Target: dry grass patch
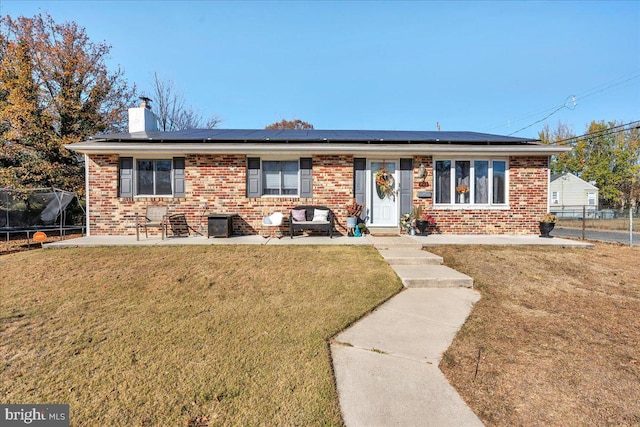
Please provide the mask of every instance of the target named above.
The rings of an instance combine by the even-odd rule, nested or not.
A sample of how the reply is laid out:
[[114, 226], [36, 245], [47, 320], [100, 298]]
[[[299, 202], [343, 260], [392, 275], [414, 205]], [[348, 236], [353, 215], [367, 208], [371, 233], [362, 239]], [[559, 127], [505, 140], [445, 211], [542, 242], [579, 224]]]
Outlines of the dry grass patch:
[[[6, 234], [0, 233], [0, 256], [12, 253], [40, 249], [42, 248], [42, 244], [34, 241], [32, 237], [29, 239], [24, 238], [24, 234], [17, 235], [13, 234], [9, 236], [9, 240], [6, 239]], [[76, 238], [83, 237], [81, 233], [74, 230], [69, 232], [62, 239], [59, 234], [54, 234], [55, 232], [49, 232], [44, 243], [49, 243]]]
[[610, 425], [623, 426], [640, 425], [640, 249], [599, 243], [595, 250], [547, 248], [473, 247], [445, 247], [429, 249], [445, 257], [446, 264], [474, 277], [476, 288], [481, 291], [482, 297], [441, 362], [441, 369], [471, 407], [487, 425]]
[[338, 425], [342, 424], [326, 340], [401, 288], [396, 276], [371, 247], [291, 247], [237, 246], [221, 247], [88, 248], [23, 252], [0, 257], [0, 400], [4, 402], [70, 403], [72, 425], [182, 426], [199, 417], [211, 425]]

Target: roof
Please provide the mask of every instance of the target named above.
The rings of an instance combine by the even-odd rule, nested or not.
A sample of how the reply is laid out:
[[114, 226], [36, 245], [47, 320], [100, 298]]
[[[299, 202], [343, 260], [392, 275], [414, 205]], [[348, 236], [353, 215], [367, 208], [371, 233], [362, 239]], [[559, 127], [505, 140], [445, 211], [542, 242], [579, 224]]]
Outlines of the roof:
[[574, 182], [582, 184], [585, 187], [597, 190], [599, 188], [592, 183], [586, 181], [574, 174], [569, 172], [564, 172], [566, 173], [558, 174], [551, 174], [550, 181], [550, 183], [552, 183], [560, 178], [564, 177], [566, 176], [568, 180], [573, 180]]
[[571, 148], [542, 144], [540, 140], [473, 132], [363, 130], [290, 130], [242, 129], [191, 129], [172, 132], [129, 132], [96, 135], [85, 141], [68, 145], [68, 149], [87, 154], [161, 154], [276, 154], [354, 154], [365, 155], [389, 153], [411, 155], [471, 155], [479, 153], [487, 155], [549, 155], [569, 151]]
[[119, 133], [99, 135], [89, 138], [89, 140], [104, 141], [163, 141], [238, 142], [328, 142], [377, 143], [381, 142], [394, 143], [470, 143], [493, 144], [515, 144], [536, 142], [536, 139], [522, 138], [472, 132], [412, 131], [366, 130], [309, 130], [225, 129], [191, 129], [172, 132], [153, 132]]

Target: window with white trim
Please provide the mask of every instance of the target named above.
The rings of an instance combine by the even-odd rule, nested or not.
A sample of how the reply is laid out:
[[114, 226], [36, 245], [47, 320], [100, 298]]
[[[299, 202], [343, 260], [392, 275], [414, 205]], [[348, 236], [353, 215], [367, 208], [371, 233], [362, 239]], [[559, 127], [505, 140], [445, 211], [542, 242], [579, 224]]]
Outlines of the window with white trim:
[[435, 205], [481, 205], [485, 206], [502, 205], [507, 204], [507, 180], [508, 168], [506, 160], [496, 159], [459, 159], [435, 159], [434, 181]]
[[557, 191], [552, 191], [552, 204], [559, 204], [559, 192]]
[[173, 194], [172, 183], [172, 174], [173, 164], [171, 159], [158, 159], [154, 160], [146, 159], [138, 159], [136, 162], [136, 194], [143, 196], [170, 196]]
[[262, 195], [298, 195], [299, 179], [299, 164], [296, 159], [295, 161], [262, 161], [263, 185]]

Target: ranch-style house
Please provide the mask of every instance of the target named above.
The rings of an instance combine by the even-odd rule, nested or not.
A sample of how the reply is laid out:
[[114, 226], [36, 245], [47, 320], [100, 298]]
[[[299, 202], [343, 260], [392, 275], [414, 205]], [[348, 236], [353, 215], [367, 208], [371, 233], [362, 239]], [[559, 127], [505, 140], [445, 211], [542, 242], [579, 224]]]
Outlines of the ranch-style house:
[[[158, 132], [154, 113], [144, 105], [129, 110], [129, 132], [98, 135], [66, 147], [84, 155], [86, 171], [87, 223], [89, 235], [135, 235], [134, 215], [144, 213], [148, 205], [167, 205], [169, 214], [182, 214], [196, 230], [207, 213], [234, 213], [233, 232], [237, 234], [260, 234], [263, 216], [279, 211], [286, 215], [282, 231], [287, 231], [289, 211], [297, 205], [319, 205], [329, 207], [335, 215], [335, 233], [345, 233], [346, 205], [354, 200], [365, 205], [361, 217], [371, 229], [398, 233], [399, 218], [417, 204], [436, 219], [437, 232], [452, 234], [533, 234], [538, 232], [538, 218], [549, 210], [550, 156], [567, 151], [566, 147], [542, 144], [539, 140], [472, 132], [348, 130], [263, 130], [215, 129]], [[376, 187], [376, 173], [382, 168], [393, 181], [393, 192], [382, 197]]]

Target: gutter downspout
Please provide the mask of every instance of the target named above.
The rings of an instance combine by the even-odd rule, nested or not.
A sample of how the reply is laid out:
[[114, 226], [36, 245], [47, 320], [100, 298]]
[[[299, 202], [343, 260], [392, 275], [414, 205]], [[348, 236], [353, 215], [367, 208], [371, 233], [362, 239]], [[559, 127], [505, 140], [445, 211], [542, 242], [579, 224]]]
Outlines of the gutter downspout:
[[85, 220], [86, 224], [86, 236], [90, 238], [90, 223], [89, 218], [90, 218], [89, 214], [90, 210], [89, 195], [89, 158], [88, 154], [84, 154], [85, 168], [85, 188], [86, 206], [86, 210], [85, 214], [86, 216]]
[[547, 156], [547, 189], [546, 187], [547, 194], [547, 213], [551, 212], [550, 211], [550, 199], [551, 195], [550, 188], [550, 177], [551, 175], [550, 170], [551, 160], [551, 156]]

